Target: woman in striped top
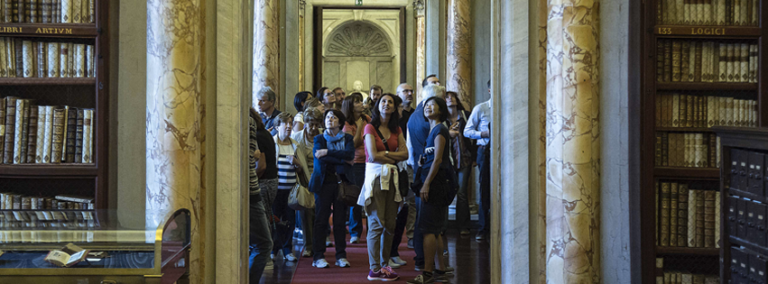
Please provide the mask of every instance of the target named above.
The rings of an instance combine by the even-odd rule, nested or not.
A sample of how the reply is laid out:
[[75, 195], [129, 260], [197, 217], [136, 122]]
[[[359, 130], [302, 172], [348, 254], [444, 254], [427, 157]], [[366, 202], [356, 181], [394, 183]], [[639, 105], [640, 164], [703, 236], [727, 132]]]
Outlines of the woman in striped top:
[[293, 119], [291, 115], [287, 113], [281, 113], [276, 117], [275, 126], [278, 132], [273, 138], [276, 146], [276, 156], [278, 175], [278, 188], [273, 207], [273, 214], [281, 220], [276, 224], [276, 229], [274, 235], [273, 255], [276, 255], [281, 249], [283, 252], [283, 257], [289, 261], [296, 261], [296, 258], [292, 252], [292, 234], [294, 230], [296, 214], [294, 210], [288, 206], [288, 198], [292, 189], [296, 184], [298, 180], [297, 174], [304, 174], [308, 172], [305, 160], [305, 154], [297, 142], [290, 137]]

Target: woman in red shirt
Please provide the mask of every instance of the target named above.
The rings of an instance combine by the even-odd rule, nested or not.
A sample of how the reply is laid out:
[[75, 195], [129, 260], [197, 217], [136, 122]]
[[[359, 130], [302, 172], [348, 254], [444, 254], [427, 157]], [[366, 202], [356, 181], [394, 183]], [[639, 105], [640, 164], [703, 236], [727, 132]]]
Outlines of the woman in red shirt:
[[[362, 133], [363, 127], [369, 123], [371, 118], [363, 114], [364, 108], [362, 94], [358, 92], [354, 92], [345, 98], [342, 103], [342, 112], [345, 116], [346, 120], [343, 130], [346, 133], [354, 136], [355, 157], [350, 163], [352, 166], [352, 178], [357, 186], [362, 188], [365, 177], [365, 163], [366, 159]], [[350, 239], [350, 243], [358, 243], [363, 230], [362, 221], [362, 206], [352, 206], [350, 209], [349, 223]]]

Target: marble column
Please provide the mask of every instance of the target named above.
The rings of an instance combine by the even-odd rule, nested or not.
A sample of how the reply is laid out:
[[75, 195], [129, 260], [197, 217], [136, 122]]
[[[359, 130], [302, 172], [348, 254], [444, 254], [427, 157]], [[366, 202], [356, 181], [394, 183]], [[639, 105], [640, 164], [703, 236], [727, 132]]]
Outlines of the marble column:
[[471, 1], [467, 0], [448, 0], [447, 29], [447, 52], [446, 75], [445, 81], [447, 91], [454, 91], [460, 94], [463, 105], [465, 109], [472, 109], [474, 97], [471, 80], [472, 72], [472, 38], [470, 34], [472, 30], [471, 23]]
[[299, 90], [302, 91], [307, 90], [304, 88], [305, 84], [304, 80], [305, 64], [305, 55], [304, 57], [305, 47], [305, 19], [304, 15], [305, 15], [306, 0], [299, 0], [299, 33], [298, 37], [299, 43], [299, 70], [298, 74], [299, 84]]
[[154, 229], [163, 222], [166, 215], [181, 207], [191, 210], [192, 251], [189, 264], [193, 283], [199, 283], [203, 276], [202, 248], [204, 243], [204, 209], [203, 168], [202, 155], [205, 133], [202, 125], [205, 113], [205, 81], [203, 74], [205, 67], [205, 0], [148, 0], [147, 5], [147, 74], [146, 93], [147, 97], [146, 114], [146, 223], [147, 229]]
[[567, 1], [550, 1], [548, 8], [547, 35], [547, 59], [546, 136], [547, 182], [546, 186], [547, 242], [547, 283], [597, 283], [601, 282], [600, 267], [600, 149], [599, 113], [600, 89], [598, 66], [600, 58], [599, 47], [599, 1]]
[[537, 122], [536, 127], [531, 127], [531, 134], [535, 136], [537, 143], [531, 147], [536, 150], [535, 160], [536, 168], [536, 178], [532, 182], [535, 186], [535, 202], [537, 210], [531, 214], [536, 214], [533, 236], [533, 245], [536, 253], [531, 256], [532, 266], [532, 283], [546, 284], [547, 250], [546, 218], [547, 182], [546, 152], [547, 146], [546, 126], [547, 122], [547, 68], [548, 64], [547, 39], [548, 0], [539, 0], [533, 3], [535, 12], [531, 13], [536, 32], [536, 48], [531, 51], [537, 60], [535, 76], [535, 83], [531, 86], [536, 89], [536, 100]]
[[418, 102], [422, 101], [422, 89], [421, 82], [426, 76], [426, 24], [424, 0], [414, 0], [413, 5], [416, 18], [416, 23], [415, 27], [416, 33], [416, 86], [416, 96], [415, 101]]
[[[279, 14], [280, 4], [280, 0], [255, 0], [253, 30], [254, 35], [253, 40], [253, 72], [252, 76], [253, 84], [253, 96], [259, 90], [264, 87], [271, 87], [277, 95], [276, 108], [280, 109], [281, 103], [279, 99], [281, 95], [279, 87], [280, 77], [279, 62], [279, 45], [278, 45], [280, 30]], [[254, 108], [257, 101], [254, 96], [253, 103]]]
[[528, 0], [492, 0], [491, 5], [491, 55], [491, 107], [493, 119], [491, 141], [492, 182], [491, 199], [492, 219], [491, 236], [491, 265], [492, 283], [530, 283], [530, 210], [534, 206], [530, 204], [530, 182], [529, 173], [530, 141], [529, 137], [530, 105], [529, 66], [536, 62], [529, 54], [529, 30], [525, 28], [529, 24]]

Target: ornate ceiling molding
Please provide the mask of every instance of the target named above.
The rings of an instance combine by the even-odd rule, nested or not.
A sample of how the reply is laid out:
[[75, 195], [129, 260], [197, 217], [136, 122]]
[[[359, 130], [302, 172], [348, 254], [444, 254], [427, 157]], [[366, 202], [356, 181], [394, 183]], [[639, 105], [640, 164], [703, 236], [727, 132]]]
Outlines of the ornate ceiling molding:
[[391, 50], [388, 38], [379, 28], [365, 22], [355, 21], [337, 28], [329, 37], [326, 56], [341, 56], [360, 57], [383, 56], [391, 56]]

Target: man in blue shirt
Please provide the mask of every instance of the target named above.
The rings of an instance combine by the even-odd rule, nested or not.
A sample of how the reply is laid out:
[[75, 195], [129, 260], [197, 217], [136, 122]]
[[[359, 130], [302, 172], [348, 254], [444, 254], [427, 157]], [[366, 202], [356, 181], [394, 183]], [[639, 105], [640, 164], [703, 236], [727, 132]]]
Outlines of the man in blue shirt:
[[282, 112], [274, 108], [274, 103], [276, 99], [276, 95], [273, 90], [269, 87], [265, 87], [260, 90], [256, 93], [257, 105], [257, 110], [262, 118], [266, 129], [270, 132], [272, 136], [277, 135], [277, 130], [274, 126], [274, 119]]
[[[491, 100], [488, 101], [481, 103], [474, 107], [464, 130], [464, 136], [468, 138], [477, 140], [478, 149], [477, 162], [480, 168], [480, 175], [479, 179], [480, 183], [481, 199], [479, 213], [479, 218], [480, 228], [475, 240], [481, 241], [489, 237], [490, 227], [490, 134], [491, 112]], [[490, 95], [490, 79], [487, 84]]]
[[[407, 138], [406, 142], [409, 153], [408, 166], [415, 170], [419, 167], [418, 163], [419, 159], [423, 153], [430, 130], [430, 125], [428, 120], [424, 116], [424, 109], [423, 102], [428, 98], [435, 96], [445, 98], [445, 88], [439, 85], [439, 81], [435, 75], [430, 75], [422, 81], [423, 87], [423, 91], [422, 100], [414, 111], [407, 124]], [[416, 222], [413, 237], [413, 244], [416, 257], [414, 258], [416, 270], [419, 271], [424, 268], [423, 234], [419, 228], [418, 217], [416, 217]], [[421, 202], [420, 197], [416, 196], [416, 211], [418, 216]]]

